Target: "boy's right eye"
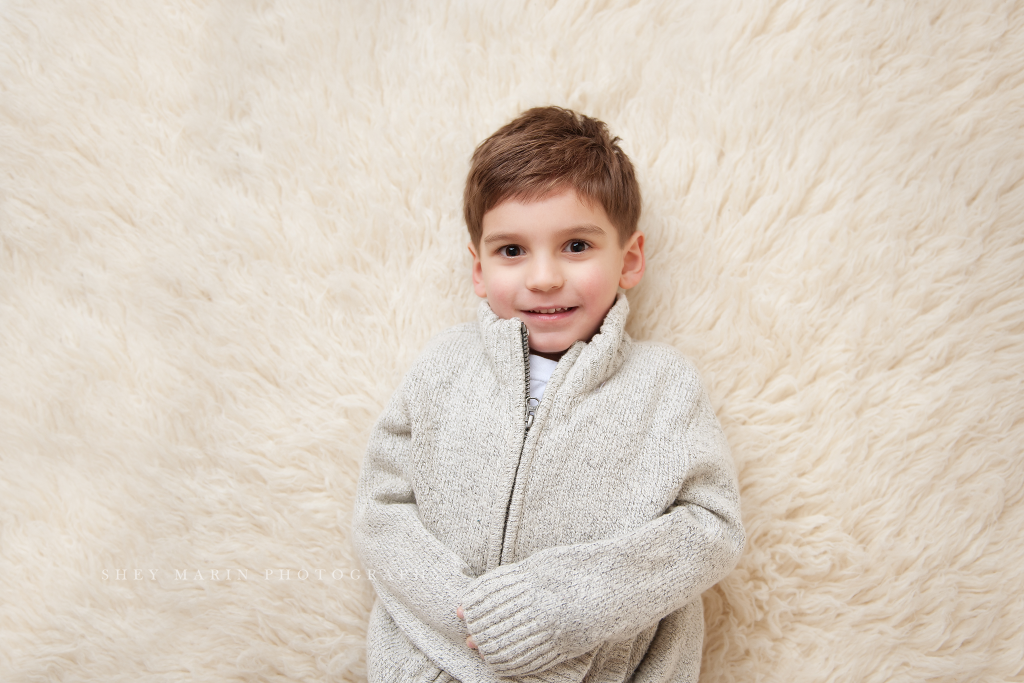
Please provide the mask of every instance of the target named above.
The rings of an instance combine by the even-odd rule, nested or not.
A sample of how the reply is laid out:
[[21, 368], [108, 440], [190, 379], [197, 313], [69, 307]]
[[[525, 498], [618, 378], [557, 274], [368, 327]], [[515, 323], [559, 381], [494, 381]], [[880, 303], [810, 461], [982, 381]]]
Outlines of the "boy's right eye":
[[499, 249], [500, 254], [506, 257], [516, 257], [522, 254], [522, 251], [520, 247], [515, 245], [507, 245]]

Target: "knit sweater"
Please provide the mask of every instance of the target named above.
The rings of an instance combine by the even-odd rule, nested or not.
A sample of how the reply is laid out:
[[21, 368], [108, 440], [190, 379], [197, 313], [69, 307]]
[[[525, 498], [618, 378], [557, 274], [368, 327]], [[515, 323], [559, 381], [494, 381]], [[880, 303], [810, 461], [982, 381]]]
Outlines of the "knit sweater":
[[[369, 681], [506, 681], [613, 682], [696, 681], [703, 637], [701, 594], [734, 567], [745, 541], [735, 474], [725, 439], [696, 370], [670, 347], [634, 342], [624, 330], [629, 304], [621, 293], [591, 342], [576, 342], [562, 357], [538, 406], [528, 400], [528, 336], [522, 321], [500, 319], [482, 302], [477, 322], [456, 326], [437, 336], [402, 382], [371, 434], [358, 487], [353, 539], [379, 598], [371, 614], [367, 640]], [[479, 651], [466, 647], [466, 635], [472, 635]], [[464, 606], [465, 623], [455, 615], [458, 605]]]

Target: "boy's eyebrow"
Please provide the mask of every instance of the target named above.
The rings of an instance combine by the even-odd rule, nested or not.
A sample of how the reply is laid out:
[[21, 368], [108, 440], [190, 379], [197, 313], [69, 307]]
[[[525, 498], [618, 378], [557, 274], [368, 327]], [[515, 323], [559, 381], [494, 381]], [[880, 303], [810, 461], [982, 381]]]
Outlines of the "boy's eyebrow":
[[[561, 229], [554, 233], [556, 237], [564, 238], [570, 236], [601, 236], [605, 235], [605, 230], [598, 226], [593, 224], [580, 224]], [[487, 245], [503, 242], [517, 242], [520, 238], [520, 234], [509, 232], [500, 232], [489, 235], [483, 239], [483, 243]]]

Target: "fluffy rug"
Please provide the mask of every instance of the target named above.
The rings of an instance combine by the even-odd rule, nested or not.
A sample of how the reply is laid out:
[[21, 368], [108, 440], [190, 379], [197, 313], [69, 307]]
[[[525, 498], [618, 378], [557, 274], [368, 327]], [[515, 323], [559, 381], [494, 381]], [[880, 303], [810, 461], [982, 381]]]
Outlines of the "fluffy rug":
[[1022, 681], [1024, 630], [1024, 4], [1019, 1], [864, 2], [856, 0], [550, 0], [486, 2], [203, 0], [50, 2], [8, 0], [0, 5], [0, 679], [4, 681], [365, 681], [364, 632], [373, 594], [349, 542], [349, 519], [363, 448], [378, 412], [427, 339], [475, 311], [460, 201], [469, 155], [480, 140], [524, 108], [553, 102], [603, 118], [620, 137], [641, 178], [650, 269], [631, 299], [633, 336], [672, 344], [692, 357], [704, 373], [739, 469], [749, 546], [734, 573], [706, 594], [705, 681]]

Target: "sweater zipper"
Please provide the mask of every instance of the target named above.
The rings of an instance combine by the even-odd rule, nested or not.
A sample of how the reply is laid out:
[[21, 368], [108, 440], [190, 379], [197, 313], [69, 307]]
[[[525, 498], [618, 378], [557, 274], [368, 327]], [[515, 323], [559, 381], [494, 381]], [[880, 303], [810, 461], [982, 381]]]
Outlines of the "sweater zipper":
[[[521, 337], [524, 366], [524, 394], [526, 398], [525, 426], [518, 460], [512, 483], [512, 489], [509, 494], [503, 527], [503, 534], [500, 554], [504, 555], [505, 540], [507, 536], [509, 518], [512, 500], [514, 496], [515, 484], [518, 478], [518, 470], [524, 453], [528, 433], [533, 424], [536, 406], [531, 405], [531, 401], [535, 401], [539, 404], [538, 400], [530, 398], [530, 377], [528, 329], [525, 323], [521, 323]], [[499, 555], [499, 566], [501, 560]]]
[[524, 434], [524, 447], [526, 435], [532, 426], [534, 420], [536, 405], [530, 402], [535, 401], [539, 404], [538, 400], [530, 396], [530, 377], [529, 346], [528, 342], [529, 332], [525, 323], [522, 323], [521, 332], [524, 365], [525, 385], [524, 389], [526, 400], [526, 418]]

